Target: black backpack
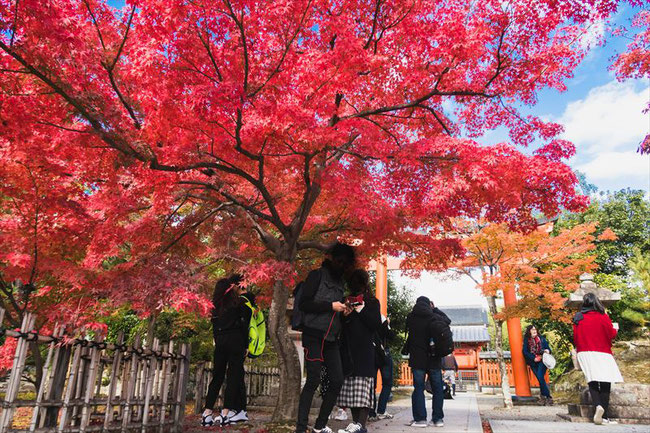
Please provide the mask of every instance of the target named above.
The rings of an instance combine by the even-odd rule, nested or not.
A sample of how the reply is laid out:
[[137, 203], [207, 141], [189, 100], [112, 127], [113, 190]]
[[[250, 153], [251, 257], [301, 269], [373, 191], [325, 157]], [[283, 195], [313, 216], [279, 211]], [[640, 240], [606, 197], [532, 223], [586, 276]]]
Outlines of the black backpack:
[[435, 343], [435, 351], [432, 355], [442, 358], [452, 353], [454, 349], [453, 335], [451, 329], [448, 324], [441, 320], [434, 320], [432, 328], [433, 328], [433, 333], [432, 337]]
[[[304, 326], [304, 321], [305, 313], [301, 311], [299, 307], [302, 297], [303, 289], [305, 281], [300, 281], [302, 282], [298, 283], [293, 292], [294, 299], [294, 303], [293, 308], [291, 319], [291, 329], [295, 331], [302, 331]], [[319, 286], [322, 279], [322, 276], [319, 271]]]

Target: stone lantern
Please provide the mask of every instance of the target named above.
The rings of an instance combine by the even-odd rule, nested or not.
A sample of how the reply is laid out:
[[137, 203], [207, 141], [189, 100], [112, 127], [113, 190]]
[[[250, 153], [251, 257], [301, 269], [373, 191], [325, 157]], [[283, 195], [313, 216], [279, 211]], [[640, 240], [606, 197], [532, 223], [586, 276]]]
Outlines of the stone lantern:
[[578, 309], [580, 308], [583, 302], [583, 296], [587, 293], [594, 293], [605, 307], [608, 307], [621, 299], [620, 293], [614, 292], [605, 288], [599, 287], [594, 283], [592, 274], [586, 273], [580, 276], [580, 288], [570, 295], [570, 296], [566, 303], [569, 308]]

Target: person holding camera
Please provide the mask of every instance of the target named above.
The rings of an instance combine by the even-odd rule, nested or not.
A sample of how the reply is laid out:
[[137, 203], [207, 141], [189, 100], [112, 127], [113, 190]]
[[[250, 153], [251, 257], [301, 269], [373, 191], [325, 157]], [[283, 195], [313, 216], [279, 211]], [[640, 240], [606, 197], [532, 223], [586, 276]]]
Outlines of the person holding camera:
[[346, 376], [337, 401], [337, 406], [350, 408], [354, 420], [345, 429], [341, 429], [337, 433], [366, 433], [369, 413], [374, 406], [374, 384], [376, 373], [374, 338], [375, 334], [381, 326], [380, 303], [371, 292], [369, 282], [369, 275], [365, 270], [357, 269], [351, 273], [347, 283], [351, 294], [346, 298], [346, 309], [343, 313], [343, 369]]
[[323, 397], [318, 417], [313, 427], [313, 433], [332, 433], [332, 429], [327, 426], [327, 422], [338, 397], [344, 378], [342, 368], [340, 348], [340, 335], [342, 327], [341, 314], [349, 309], [344, 302], [344, 275], [355, 268], [355, 251], [353, 247], [342, 243], [336, 243], [329, 252], [329, 258], [325, 260], [319, 269], [311, 271], [304, 283], [298, 308], [304, 315], [304, 322], [302, 326], [302, 343], [305, 354], [305, 362], [307, 378], [300, 395], [296, 428], [296, 433], [305, 433], [307, 430], [309, 414], [314, 395], [321, 381], [321, 371], [323, 366], [327, 367], [328, 385]]
[[577, 353], [578, 363], [585, 376], [595, 411], [593, 421], [596, 425], [607, 424], [615, 424], [616, 422], [609, 419], [609, 405], [612, 383], [622, 383], [624, 380], [613, 356], [612, 344], [618, 332], [607, 313], [602, 303], [594, 293], [586, 293], [583, 298], [583, 303], [581, 309], [573, 318], [573, 327], [574, 343]]
[[425, 398], [424, 394], [426, 377], [429, 377], [433, 395], [431, 424], [437, 427], [444, 427], [444, 414], [443, 410], [444, 394], [441, 367], [441, 357], [437, 355], [435, 344], [439, 337], [441, 328], [448, 328], [451, 321], [447, 315], [436, 307], [427, 297], [421, 296], [416, 301], [415, 305], [407, 318], [407, 326], [408, 338], [402, 354], [409, 354], [409, 365], [412, 371], [414, 389], [412, 395], [412, 404], [413, 420], [409, 425], [413, 427], [428, 427]]

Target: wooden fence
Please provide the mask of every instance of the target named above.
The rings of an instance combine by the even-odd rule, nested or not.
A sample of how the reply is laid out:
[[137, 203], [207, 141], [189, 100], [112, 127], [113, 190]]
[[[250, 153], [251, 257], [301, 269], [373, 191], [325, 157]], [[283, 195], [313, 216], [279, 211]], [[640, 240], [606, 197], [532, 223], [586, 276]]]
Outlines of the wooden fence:
[[[247, 398], [247, 403], [251, 406], [259, 405], [264, 406], [273, 406], [274, 402], [273, 397], [277, 395], [280, 379], [279, 369], [274, 367], [263, 367], [254, 365], [251, 361], [247, 361], [245, 365], [244, 388]], [[212, 363], [208, 362], [202, 362], [197, 365], [195, 376], [195, 392], [194, 397], [195, 409], [195, 413], [200, 413], [203, 409], [209, 384], [212, 379]], [[215, 407], [222, 406], [223, 393], [225, 386], [222, 386], [218, 402]]]
[[[26, 312], [20, 331], [1, 329], [6, 338], [15, 338], [17, 343], [0, 416], [0, 433], [36, 432], [41, 433], [69, 433], [130, 431], [163, 433], [181, 431], [184, 414], [186, 390], [189, 372], [189, 346], [183, 343], [178, 349], [173, 342], [161, 345], [157, 339], [151, 339], [144, 348], [141, 336], [137, 335], [132, 345], [123, 344], [122, 335], [116, 344], [105, 343], [100, 335], [92, 339], [84, 335], [71, 339], [63, 339], [62, 328], [57, 328], [52, 335], [40, 335], [34, 330], [35, 316]], [[47, 350], [42, 372], [42, 379], [34, 400], [19, 400], [19, 389], [26, 362], [29, 342], [35, 342], [41, 347], [45, 346]], [[15, 426], [14, 415], [18, 408], [31, 408], [30, 422]], [[4, 317], [4, 310], [0, 309], [0, 326]]]
[[[498, 363], [496, 360], [489, 360], [481, 359], [478, 367], [479, 375], [479, 381], [482, 386], [501, 386], [501, 376]], [[528, 374], [529, 382], [531, 387], [539, 387], [539, 382], [532, 372], [530, 368], [525, 368]], [[514, 376], [512, 370], [512, 365], [508, 362], [506, 365], [509, 383], [514, 386]], [[549, 374], [547, 370], [546, 375], [546, 381], [549, 382]]]

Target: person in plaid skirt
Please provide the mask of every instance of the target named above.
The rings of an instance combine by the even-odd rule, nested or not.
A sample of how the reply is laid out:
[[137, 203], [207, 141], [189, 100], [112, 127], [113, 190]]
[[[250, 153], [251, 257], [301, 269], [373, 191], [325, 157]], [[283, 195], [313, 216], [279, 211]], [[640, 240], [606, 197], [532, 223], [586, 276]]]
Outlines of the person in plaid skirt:
[[354, 270], [347, 281], [351, 293], [346, 299], [347, 308], [344, 313], [342, 340], [342, 355], [343, 369], [346, 376], [337, 401], [338, 407], [347, 407], [351, 409], [353, 420], [346, 428], [338, 431], [340, 433], [367, 433], [366, 426], [369, 414], [375, 403], [374, 380], [376, 373], [373, 339], [374, 335], [381, 326], [380, 303], [373, 295], [370, 289], [368, 273], [363, 269]]

